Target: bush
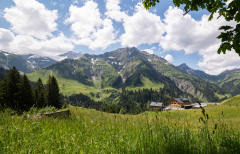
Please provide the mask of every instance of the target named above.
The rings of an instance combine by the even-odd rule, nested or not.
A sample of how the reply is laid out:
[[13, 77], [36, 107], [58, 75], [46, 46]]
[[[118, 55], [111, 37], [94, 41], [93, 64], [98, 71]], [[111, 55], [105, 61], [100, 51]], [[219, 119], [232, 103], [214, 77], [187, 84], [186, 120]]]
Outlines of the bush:
[[37, 108], [33, 106], [33, 107], [30, 108], [29, 113], [30, 114], [37, 114], [38, 113], [38, 109]]
[[50, 106], [46, 106], [46, 107], [39, 110], [38, 113], [45, 114], [46, 113], [55, 112], [57, 109], [54, 107]]
[[121, 109], [119, 113], [120, 114], [126, 114], [126, 110], [122, 108]]
[[8, 115], [13, 116], [11, 115], [15, 115], [16, 112], [10, 108], [6, 108], [8, 109], [5, 109], [5, 113]]
[[64, 103], [62, 107], [63, 108], [68, 108], [68, 104], [66, 103]]

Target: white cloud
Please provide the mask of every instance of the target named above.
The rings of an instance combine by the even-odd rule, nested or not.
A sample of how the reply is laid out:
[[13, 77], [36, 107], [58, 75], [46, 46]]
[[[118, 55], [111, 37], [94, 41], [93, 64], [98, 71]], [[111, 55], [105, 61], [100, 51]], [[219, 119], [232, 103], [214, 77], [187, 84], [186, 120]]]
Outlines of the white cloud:
[[165, 30], [164, 29], [164, 25], [161, 21], [159, 16], [156, 15], [151, 13], [144, 8], [141, 3], [137, 3], [139, 4], [135, 7], [135, 13], [131, 16], [125, 19], [123, 24], [125, 32], [121, 37], [121, 42], [123, 46], [137, 46], [141, 44], [151, 44], [160, 42], [163, 34]]
[[169, 7], [169, 8], [165, 14], [165, 18], [164, 20], [166, 24], [166, 36], [164, 36], [160, 44], [164, 50], [184, 50], [188, 55], [188, 53], [192, 53], [201, 49], [207, 48], [211, 45], [219, 42], [220, 41], [216, 38], [219, 34], [218, 28], [222, 25], [226, 23], [226, 21], [222, 18], [217, 19], [213, 19], [213, 21], [209, 22], [208, 21], [208, 17], [207, 15], [203, 15], [201, 20], [197, 21], [194, 19], [188, 14], [187, 15], [183, 17], [183, 10], [181, 10], [177, 8]]
[[88, 46], [90, 49], [95, 50], [99, 48], [104, 49], [114, 42], [115, 36], [117, 34], [114, 34], [114, 29], [112, 25], [112, 21], [109, 19], [101, 19], [101, 15], [98, 8], [98, 4], [96, 2], [90, 1], [86, 1], [83, 7], [76, 7], [78, 6], [71, 5], [69, 9], [70, 14], [69, 18], [65, 20], [66, 25], [67, 24], [71, 24], [71, 29], [76, 37], [74, 41], [75, 44]]
[[146, 49], [142, 51], [145, 51], [150, 54], [154, 54], [154, 51], [151, 49]]
[[79, 4], [78, 0], [73, 0], [73, 4]]
[[203, 69], [204, 69], [206, 73], [214, 75], [218, 75], [219, 74], [225, 70], [230, 70], [236, 68], [240, 68], [240, 58], [238, 54], [233, 51], [229, 51], [225, 53], [227, 54], [220, 54], [220, 55], [216, 52], [220, 44], [217, 44], [213, 45], [203, 51], [200, 51], [200, 53], [203, 57], [203, 59], [202, 60], [198, 62], [198, 66]]
[[9, 49], [9, 45], [12, 40], [13, 42], [14, 36], [14, 35], [11, 31], [6, 29], [0, 28], [0, 49], [8, 50]]
[[21, 53], [32, 53], [45, 56], [55, 56], [59, 54], [64, 53], [67, 51], [73, 50], [74, 47], [68, 38], [67, 38], [61, 33], [56, 37], [54, 37], [50, 39], [44, 40], [40, 40], [36, 39], [31, 36], [27, 35], [19, 35], [15, 36], [10, 30], [0, 28], [0, 49], [3, 49], [10, 52]]
[[199, 67], [203, 69], [207, 72], [211, 74], [216, 74], [221, 73], [222, 70], [233, 68], [240, 64], [236, 58], [236, 60], [231, 56], [236, 55], [234, 52], [229, 53], [225, 55], [218, 55], [217, 52], [220, 42], [222, 41], [216, 38], [221, 32], [217, 29], [223, 25], [229, 25], [233, 26], [236, 25], [236, 22], [227, 22], [223, 17], [217, 18], [219, 14], [215, 14], [212, 21], [208, 21], [209, 15], [203, 15], [201, 20], [197, 21], [188, 14], [183, 17], [183, 11], [178, 8], [169, 7], [165, 14], [165, 18], [164, 21], [166, 25], [166, 35], [162, 39], [160, 45], [165, 51], [172, 50], [184, 50], [187, 55], [191, 53], [196, 52], [204, 58], [198, 63]]
[[106, 8], [107, 10], [105, 14], [106, 15], [110, 18], [116, 20], [114, 21], [120, 22], [124, 21], [128, 16], [125, 12], [121, 11], [121, 7], [119, 6], [120, 2], [120, 0], [106, 0]]
[[164, 59], [166, 59], [169, 63], [170, 61], [170, 63], [174, 61], [173, 57], [171, 56], [173, 55], [167, 54]]
[[5, 12], [4, 17], [11, 24], [11, 28], [15, 33], [23, 35], [29, 35], [37, 38], [44, 39], [45, 39], [52, 36], [51, 32], [57, 30], [57, 24], [55, 21], [58, 17], [58, 15], [57, 10], [50, 11], [42, 4], [38, 2], [35, 0], [23, 0], [25, 1], [19, 0], [13, 0], [16, 5], [10, 8], [7, 8], [3, 11]]
[[153, 46], [151, 49], [146, 49], [142, 50], [145, 51], [150, 54], [154, 54], [154, 50], [157, 48]]
[[10, 49], [11, 51], [21, 53], [32, 53], [45, 56], [54, 56], [59, 54], [64, 53], [67, 51], [73, 50], [74, 47], [70, 41], [62, 34], [58, 35], [60, 36], [54, 37], [52, 39], [39, 41], [39, 40], [33, 38], [33, 37], [25, 35], [17, 35], [14, 40], [10, 43], [11, 48]]

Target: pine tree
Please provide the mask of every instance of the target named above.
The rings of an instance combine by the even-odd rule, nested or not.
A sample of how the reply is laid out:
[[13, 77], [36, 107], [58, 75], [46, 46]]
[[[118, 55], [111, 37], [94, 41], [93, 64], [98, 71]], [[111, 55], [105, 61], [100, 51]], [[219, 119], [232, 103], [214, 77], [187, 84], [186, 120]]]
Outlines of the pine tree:
[[59, 90], [58, 84], [56, 79], [53, 75], [52, 78], [50, 75], [49, 78], [47, 82], [47, 102], [48, 104], [46, 105], [51, 106], [53, 106], [57, 108], [61, 108], [61, 102]]
[[18, 84], [19, 88], [18, 98], [19, 106], [20, 107], [19, 109], [20, 113], [22, 111], [28, 111], [34, 104], [32, 91], [30, 83], [25, 73], [21, 79], [20, 78], [20, 83]]
[[42, 108], [46, 106], [47, 106], [46, 100], [45, 97], [45, 92], [43, 84], [41, 78], [39, 78], [35, 86], [34, 93], [34, 101], [36, 105], [37, 108]]
[[8, 74], [7, 75], [4, 79], [5, 80], [1, 81], [0, 96], [2, 103], [1, 103], [5, 108], [9, 107], [14, 110], [18, 110], [19, 106], [18, 97], [19, 97], [18, 92], [19, 92], [19, 88], [18, 84], [20, 83], [20, 75], [16, 67], [13, 67], [13, 69], [10, 69]]

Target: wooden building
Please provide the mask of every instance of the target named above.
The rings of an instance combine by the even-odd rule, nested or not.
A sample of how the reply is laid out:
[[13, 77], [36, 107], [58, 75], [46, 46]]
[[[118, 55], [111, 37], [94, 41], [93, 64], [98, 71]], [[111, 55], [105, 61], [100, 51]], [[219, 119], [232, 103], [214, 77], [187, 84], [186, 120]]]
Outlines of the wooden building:
[[192, 104], [191, 100], [190, 100], [187, 98], [175, 98], [169, 101], [169, 106], [175, 108], [186, 108], [184, 109], [192, 108], [193, 105]]
[[151, 102], [150, 107], [150, 111], [161, 111], [162, 108], [164, 108], [164, 104], [161, 102]]

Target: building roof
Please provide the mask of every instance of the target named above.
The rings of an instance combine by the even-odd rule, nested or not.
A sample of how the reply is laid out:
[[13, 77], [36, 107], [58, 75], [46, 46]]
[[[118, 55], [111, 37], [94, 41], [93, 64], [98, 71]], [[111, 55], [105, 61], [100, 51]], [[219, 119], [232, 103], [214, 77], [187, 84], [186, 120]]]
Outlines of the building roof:
[[192, 101], [187, 98], [174, 98], [175, 100], [181, 103], [187, 102], [186, 101], [190, 102]]
[[151, 102], [150, 106], [159, 106], [159, 107], [163, 105], [163, 103], [161, 102]]

